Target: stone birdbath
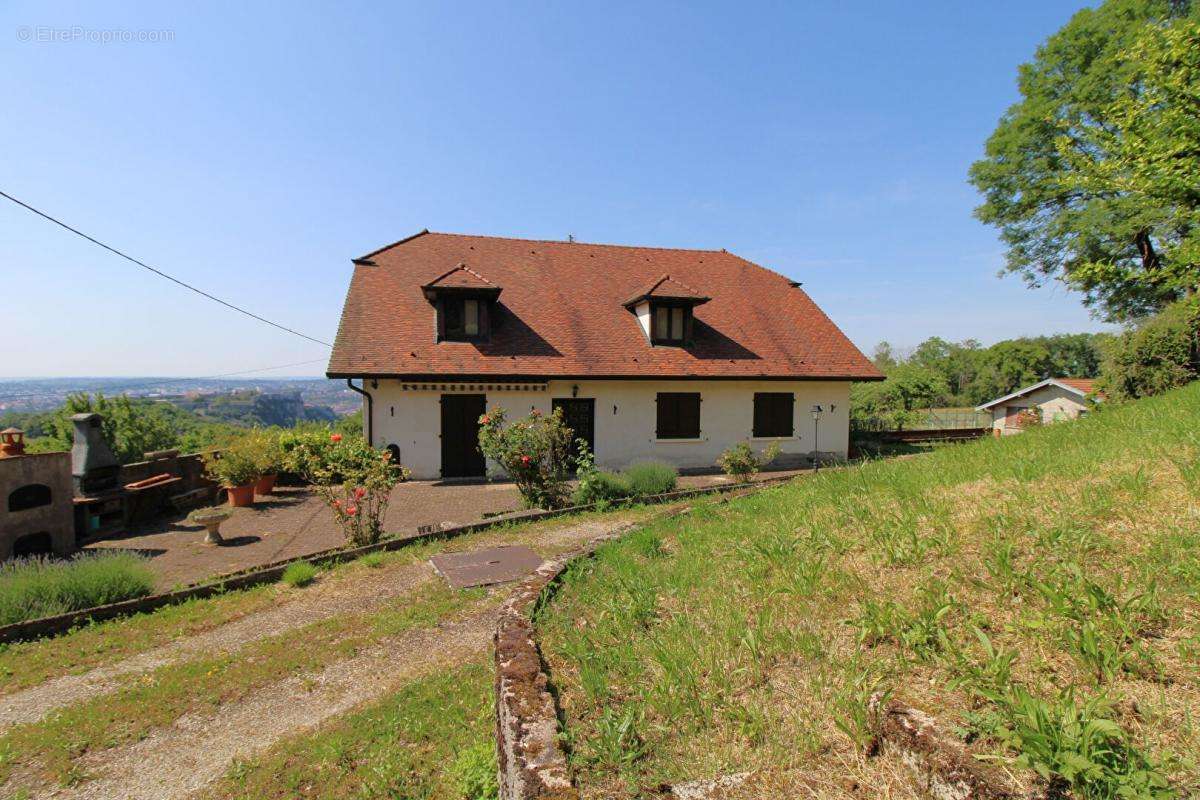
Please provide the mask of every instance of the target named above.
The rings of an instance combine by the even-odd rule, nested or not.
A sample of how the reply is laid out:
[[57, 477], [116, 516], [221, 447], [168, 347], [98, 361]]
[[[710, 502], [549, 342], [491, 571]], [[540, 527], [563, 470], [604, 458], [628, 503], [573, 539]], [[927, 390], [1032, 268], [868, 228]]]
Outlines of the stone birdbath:
[[207, 532], [205, 543], [217, 545], [223, 544], [224, 540], [219, 531], [220, 525], [230, 517], [230, 512], [220, 508], [208, 508], [194, 511], [189, 514], [189, 518], [192, 522], [202, 525]]

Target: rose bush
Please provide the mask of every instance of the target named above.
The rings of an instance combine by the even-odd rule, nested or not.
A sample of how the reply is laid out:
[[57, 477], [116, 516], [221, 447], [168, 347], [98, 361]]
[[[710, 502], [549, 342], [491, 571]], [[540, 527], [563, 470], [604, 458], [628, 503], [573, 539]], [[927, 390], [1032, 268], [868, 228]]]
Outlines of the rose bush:
[[526, 507], [552, 509], [565, 505], [567, 498], [567, 481], [570, 471], [570, 450], [574, 432], [563, 423], [561, 409], [548, 416], [535, 410], [523, 418], [508, 424], [504, 408], [496, 408], [480, 417], [479, 446], [485, 456], [500, 466], [516, 484]]
[[314, 484], [318, 493], [330, 508], [347, 541], [356, 547], [379, 541], [383, 533], [383, 522], [392, 489], [409, 476], [408, 470], [391, 462], [391, 453], [370, 447], [363, 438], [355, 437], [347, 439], [334, 432], [318, 443], [314, 437], [294, 443], [291, 453], [297, 465], [303, 465], [303, 475]]

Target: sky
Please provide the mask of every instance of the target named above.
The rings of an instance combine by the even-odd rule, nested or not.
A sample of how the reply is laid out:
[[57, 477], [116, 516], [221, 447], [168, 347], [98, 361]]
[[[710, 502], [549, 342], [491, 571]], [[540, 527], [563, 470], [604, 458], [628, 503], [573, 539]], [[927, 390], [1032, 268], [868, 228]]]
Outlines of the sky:
[[[931, 336], [992, 342], [1012, 336], [1102, 330], [1074, 294], [1060, 286], [1030, 291], [1017, 276], [997, 277], [1005, 252], [994, 231], [972, 218], [980, 198], [965, 177], [1003, 111], [1016, 100], [1016, 68], [1083, 3], [1061, 1], [870, 3], [268, 3], [42, 3], [8, 0], [0, 5], [0, 189], [166, 272], [269, 319], [327, 342], [334, 336], [354, 257], [425, 228], [437, 231], [672, 247], [725, 248], [796, 279], [858, 346], [868, 353], [880, 339], [908, 348]], [[263, 376], [323, 373], [327, 349], [229, 311], [90, 244], [0, 198], [0, 376], [209, 375], [295, 364]]]

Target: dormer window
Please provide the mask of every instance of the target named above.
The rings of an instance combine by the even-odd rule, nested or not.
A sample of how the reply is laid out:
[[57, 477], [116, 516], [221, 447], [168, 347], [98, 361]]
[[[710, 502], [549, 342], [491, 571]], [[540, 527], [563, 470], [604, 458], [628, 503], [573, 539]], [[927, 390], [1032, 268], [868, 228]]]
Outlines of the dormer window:
[[669, 346], [688, 346], [693, 338], [694, 308], [708, 302], [709, 298], [668, 275], [663, 275], [647, 288], [637, 293], [623, 304], [635, 314], [651, 344]]
[[651, 303], [652, 333], [652, 342], [656, 344], [681, 344], [690, 339], [690, 334], [692, 319], [692, 307], [678, 306]]
[[422, 286], [422, 290], [435, 308], [437, 341], [460, 341], [473, 342], [486, 341], [490, 336], [490, 323], [492, 309], [501, 289], [461, 262], [451, 271]]

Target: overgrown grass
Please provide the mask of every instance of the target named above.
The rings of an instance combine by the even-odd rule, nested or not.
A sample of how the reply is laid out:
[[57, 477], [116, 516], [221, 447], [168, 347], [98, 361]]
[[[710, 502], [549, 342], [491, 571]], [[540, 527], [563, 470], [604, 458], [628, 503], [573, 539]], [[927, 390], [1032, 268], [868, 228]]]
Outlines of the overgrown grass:
[[155, 575], [146, 565], [143, 557], [129, 553], [84, 554], [68, 561], [43, 558], [20, 559], [0, 564], [0, 625], [44, 617], [148, 595], [154, 588]]
[[415, 681], [387, 699], [358, 712], [328, 723], [313, 733], [281, 742], [253, 760], [236, 763], [206, 797], [245, 800], [267, 800], [289, 798], [422, 798], [426, 800], [490, 800], [496, 796], [495, 755], [492, 733], [491, 661], [474, 663]]
[[662, 494], [674, 490], [677, 484], [678, 472], [673, 466], [662, 462], [652, 461], [645, 461], [632, 463], [623, 472], [630, 485], [632, 493], [635, 497]]
[[300, 561], [289, 565], [282, 574], [281, 579], [287, 585], [298, 588], [306, 586], [314, 581], [318, 573], [318, 568], [309, 562]]
[[595, 796], [634, 796], [641, 787], [754, 769], [759, 794], [824, 794], [851, 781], [867, 796], [915, 796], [912, 784], [889, 763], [864, 756], [872, 731], [865, 701], [879, 690], [939, 715], [982, 753], [1082, 798], [1156, 797], [1200, 791], [1200, 732], [1194, 718], [1200, 701], [1200, 432], [1200, 385], [1018, 436], [945, 447], [919, 459], [879, 462], [826, 472], [722, 506], [697, 506], [689, 516], [649, 525], [570, 569], [555, 599], [540, 611], [542, 643], [566, 715], [565, 735], [583, 786]]

